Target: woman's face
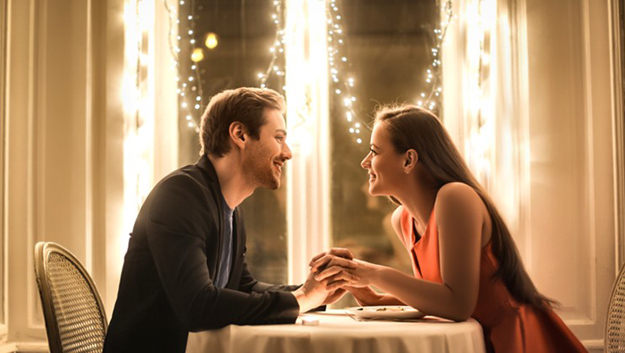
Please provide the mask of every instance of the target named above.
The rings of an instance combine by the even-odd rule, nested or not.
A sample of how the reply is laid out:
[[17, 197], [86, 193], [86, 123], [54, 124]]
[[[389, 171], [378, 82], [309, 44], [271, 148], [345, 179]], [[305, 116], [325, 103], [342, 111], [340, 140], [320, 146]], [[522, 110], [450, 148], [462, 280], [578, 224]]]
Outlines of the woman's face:
[[403, 153], [398, 153], [392, 144], [386, 123], [376, 123], [371, 136], [370, 151], [361, 163], [361, 166], [368, 171], [369, 177], [369, 193], [372, 195], [394, 195], [394, 190], [401, 186], [405, 179], [406, 175], [404, 169], [405, 157]]

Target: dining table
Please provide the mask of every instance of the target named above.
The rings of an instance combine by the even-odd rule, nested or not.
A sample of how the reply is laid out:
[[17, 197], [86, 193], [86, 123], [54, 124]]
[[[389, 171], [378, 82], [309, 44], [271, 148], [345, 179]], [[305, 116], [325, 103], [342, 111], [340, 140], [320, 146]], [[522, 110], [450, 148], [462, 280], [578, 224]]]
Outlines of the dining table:
[[348, 310], [331, 309], [326, 311], [307, 313], [299, 316], [294, 324], [254, 325], [230, 325], [220, 329], [190, 333], [187, 345], [187, 353], [206, 353], [210, 352], [237, 353], [326, 353], [330, 352], [345, 353], [408, 353], [416, 352], [457, 353], [485, 353], [485, 344], [481, 325], [471, 318], [466, 321], [456, 322], [432, 316], [427, 316], [417, 319], [369, 319], [356, 316]]

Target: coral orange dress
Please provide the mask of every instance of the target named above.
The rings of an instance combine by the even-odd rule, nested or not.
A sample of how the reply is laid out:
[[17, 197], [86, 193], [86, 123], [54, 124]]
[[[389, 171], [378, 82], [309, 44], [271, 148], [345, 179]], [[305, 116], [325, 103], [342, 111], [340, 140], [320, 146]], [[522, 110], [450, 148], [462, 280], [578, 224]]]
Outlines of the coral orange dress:
[[[581, 343], [552, 309], [540, 310], [525, 304], [520, 304], [515, 301], [501, 279], [491, 280], [492, 276], [498, 268], [498, 262], [491, 250], [490, 241], [482, 250], [480, 264], [480, 274], [479, 293], [475, 310], [471, 316], [482, 325], [488, 352], [505, 353], [525, 352], [529, 353], [553, 352], [588, 352]], [[425, 233], [417, 242], [413, 225], [415, 221], [404, 207], [401, 215], [402, 241], [411, 255], [415, 277], [429, 281], [442, 283], [440, 268], [437, 226], [433, 209]]]

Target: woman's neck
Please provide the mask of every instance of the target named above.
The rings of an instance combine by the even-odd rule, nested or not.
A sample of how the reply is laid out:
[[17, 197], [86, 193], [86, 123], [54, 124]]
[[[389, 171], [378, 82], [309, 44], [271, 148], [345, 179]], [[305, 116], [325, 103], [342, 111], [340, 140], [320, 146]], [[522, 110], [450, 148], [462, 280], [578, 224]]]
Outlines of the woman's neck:
[[424, 232], [432, 213], [440, 185], [438, 185], [430, 174], [422, 170], [419, 176], [411, 175], [408, 183], [398, 191], [396, 197], [408, 211], [412, 217], [417, 221], [417, 229], [420, 233]]

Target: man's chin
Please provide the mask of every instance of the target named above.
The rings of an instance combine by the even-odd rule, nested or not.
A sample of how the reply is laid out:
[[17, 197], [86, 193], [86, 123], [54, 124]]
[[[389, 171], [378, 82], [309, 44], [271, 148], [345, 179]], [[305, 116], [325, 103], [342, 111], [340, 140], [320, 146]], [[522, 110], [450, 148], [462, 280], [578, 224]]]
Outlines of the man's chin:
[[272, 190], [275, 190], [279, 188], [281, 184], [280, 179], [276, 179], [262, 183], [261, 187]]

